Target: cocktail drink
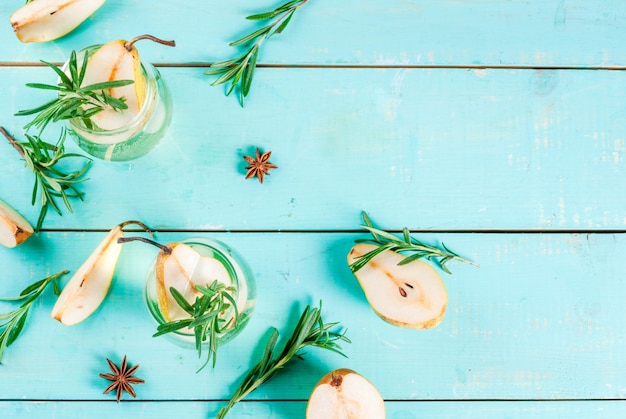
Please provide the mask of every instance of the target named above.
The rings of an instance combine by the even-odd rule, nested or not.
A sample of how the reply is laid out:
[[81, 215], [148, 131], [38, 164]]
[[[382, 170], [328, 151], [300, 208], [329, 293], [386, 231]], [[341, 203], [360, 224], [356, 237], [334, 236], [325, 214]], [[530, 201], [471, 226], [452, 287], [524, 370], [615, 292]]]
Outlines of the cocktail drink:
[[[139, 55], [132, 45], [127, 53], [122, 40], [102, 45], [91, 46], [77, 53], [78, 66], [80, 67], [86, 55], [88, 61], [86, 75], [82, 85], [85, 86], [113, 79], [118, 80], [132, 80], [132, 84], [112, 89], [106, 89], [106, 93], [115, 98], [124, 100], [126, 109], [106, 109], [88, 118], [75, 118], [67, 121], [73, 138], [80, 148], [94, 157], [109, 161], [125, 161], [135, 159], [144, 155], [151, 151], [165, 135], [172, 119], [172, 101], [171, 94], [159, 71], [153, 65], [139, 61]], [[64, 72], [68, 71], [66, 62]]]
[[[198, 238], [185, 240], [167, 246], [173, 248], [168, 260], [158, 259], [151, 268], [147, 278], [145, 290], [145, 300], [150, 313], [159, 326], [193, 317], [181, 305], [172, 294], [172, 286], [191, 306], [204, 295], [200, 289], [225, 287], [232, 299], [225, 299], [228, 308], [218, 313], [220, 330], [216, 336], [220, 344], [226, 343], [237, 335], [247, 324], [255, 304], [255, 286], [251, 269], [240, 255], [225, 244], [216, 240]], [[193, 329], [187, 327], [166, 334], [175, 341], [184, 346], [193, 346], [197, 339]]]

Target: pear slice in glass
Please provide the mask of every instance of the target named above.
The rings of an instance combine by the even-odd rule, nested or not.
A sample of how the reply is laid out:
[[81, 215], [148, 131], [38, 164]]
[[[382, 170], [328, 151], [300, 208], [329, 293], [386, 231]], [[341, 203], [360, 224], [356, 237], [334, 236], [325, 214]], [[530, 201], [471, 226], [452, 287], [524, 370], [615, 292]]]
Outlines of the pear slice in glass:
[[[395, 326], [418, 329], [432, 328], [439, 324], [443, 318], [447, 307], [448, 295], [444, 284], [440, 276], [432, 266], [419, 260], [402, 265], [398, 264], [407, 257], [390, 250], [386, 250], [377, 255], [354, 274], [358, 280], [370, 305], [379, 317]], [[375, 245], [362, 243], [354, 246], [347, 257], [350, 264], [377, 247]]]
[[138, 51], [133, 44], [127, 49], [128, 42], [124, 40], [116, 40], [107, 43], [98, 48], [94, 54], [89, 57], [82, 86], [87, 86], [109, 81], [132, 80], [132, 84], [106, 90], [113, 98], [124, 98], [127, 109], [120, 110], [106, 109], [92, 116], [91, 120], [99, 129], [107, 131], [116, 130], [129, 124], [140, 112], [146, 97], [146, 79], [143, 73]]
[[12, 248], [22, 243], [32, 235], [33, 229], [26, 219], [10, 206], [6, 203], [0, 200], [0, 244], [7, 247]]
[[146, 34], [135, 37], [129, 41], [120, 39], [112, 41], [98, 47], [88, 59], [84, 78], [80, 87], [85, 87], [112, 81], [132, 81], [132, 83], [121, 87], [111, 88], [106, 91], [111, 97], [124, 100], [127, 107], [126, 109], [104, 109], [89, 117], [94, 129], [98, 132], [112, 132], [109, 136], [93, 135], [84, 130], [79, 130], [80, 135], [95, 143], [116, 144], [128, 140], [143, 128], [150, 113], [145, 112], [148, 94], [148, 84], [144, 67], [142, 65], [139, 52], [134, 44], [140, 40], [147, 39], [164, 45], [175, 46], [175, 41], [166, 41]]
[[306, 413], [306, 419], [349, 419], [353, 418], [366, 419], [385, 419], [385, 410], [384, 401], [376, 387], [361, 375], [349, 369], [337, 369], [324, 376], [315, 387], [308, 401]]
[[194, 304], [196, 296], [202, 295], [196, 290], [196, 286], [210, 286], [215, 280], [228, 286], [233, 285], [229, 272], [216, 258], [204, 256], [187, 244], [177, 242], [166, 245], [170, 252], [161, 250], [157, 256], [156, 267], [157, 297], [161, 311], [167, 321], [177, 320], [190, 317], [176, 301], [172, 295], [170, 288], [176, 288], [190, 304]]

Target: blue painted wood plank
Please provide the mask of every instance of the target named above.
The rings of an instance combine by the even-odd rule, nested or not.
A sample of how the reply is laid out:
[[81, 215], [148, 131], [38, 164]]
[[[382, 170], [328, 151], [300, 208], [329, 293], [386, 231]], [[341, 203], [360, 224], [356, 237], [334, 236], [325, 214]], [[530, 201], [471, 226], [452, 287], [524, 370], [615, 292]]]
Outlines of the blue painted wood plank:
[[[89, 417], [94, 415], [171, 416], [206, 417], [216, 411], [260, 354], [270, 326], [277, 326], [285, 338], [304, 304], [324, 302], [324, 319], [345, 325], [353, 343], [345, 346], [347, 359], [314, 350], [234, 409], [232, 417], [303, 417], [306, 399], [318, 379], [333, 368], [349, 367], [362, 373], [382, 390], [390, 417], [474, 418], [623, 417], [626, 382], [626, 316], [623, 309], [626, 236], [606, 232], [625, 230], [626, 196], [623, 192], [626, 131], [626, 72], [577, 69], [625, 66], [626, 3], [618, 0], [469, 1], [311, 1], [299, 12], [285, 34], [270, 40], [259, 61], [275, 67], [259, 69], [245, 110], [211, 85], [202, 68], [182, 68], [229, 57], [236, 51], [227, 44], [252, 28], [242, 17], [282, 2], [179, 2], [175, 8], [164, 3], [112, 0], [75, 34], [45, 45], [19, 44], [6, 22], [16, 4], [0, 3], [0, 87], [6, 96], [0, 103], [1, 124], [18, 133], [22, 120], [10, 116], [44, 97], [22, 86], [27, 81], [44, 81], [49, 71], [32, 66], [40, 59], [63, 61], [71, 49], [146, 32], [179, 41], [176, 50], [145, 43], [140, 49], [147, 60], [174, 66], [161, 69], [174, 93], [176, 114], [168, 138], [148, 157], [126, 164], [96, 162], [85, 187], [87, 202], [75, 205], [76, 213], [49, 217], [45, 231], [15, 250], [0, 249], [0, 296], [16, 295], [26, 284], [64, 268], [76, 269], [109, 228], [124, 219], [139, 218], [156, 228], [178, 231], [157, 235], [163, 242], [196, 235], [218, 237], [239, 249], [252, 264], [258, 283], [258, 308], [244, 333], [221, 350], [217, 369], [194, 373], [201, 364], [194, 352], [150, 336], [155, 330], [142, 303], [142, 285], [155, 251], [136, 243], [125, 247], [110, 296], [92, 319], [70, 329], [47, 317], [55, 298], [49, 293], [35, 307], [23, 336], [8, 350], [0, 369], [0, 412], [11, 417]], [[419, 236], [429, 242], [444, 241], [450, 248], [482, 264], [479, 269], [456, 263], [445, 279], [451, 300], [443, 324], [430, 331], [403, 330], [384, 323], [372, 312], [344, 259], [357, 233], [359, 210], [366, 209], [383, 228], [446, 231]], [[148, 382], [138, 388], [139, 400], [119, 406], [102, 393], [107, 383], [96, 375], [106, 370], [105, 357], [119, 360], [125, 354], [141, 367], [138, 374]], [[31, 181], [14, 151], [0, 142], [0, 195], [34, 221], [38, 212], [29, 206]], [[278, 168], [263, 185], [243, 179], [243, 154], [253, 153], [255, 145], [271, 151]], [[515, 70], [507, 67], [565, 67], [569, 70]], [[511, 234], [483, 234], [498, 229]], [[601, 234], [570, 234], [577, 230]], [[506, 67], [484, 71], [481, 66]]]
[[[201, 362], [193, 350], [183, 349], [163, 339], [150, 337], [155, 329], [141, 298], [145, 275], [157, 252], [148, 246], [135, 242], [124, 247], [110, 296], [93, 316], [75, 327], [64, 326], [47, 317], [55, 300], [51, 293], [37, 303], [22, 337], [6, 352], [0, 374], [11, 379], [0, 380], [0, 397], [5, 400], [110, 400], [101, 394], [107, 383], [96, 375], [106, 370], [105, 357], [119, 360], [126, 354], [130, 362], [141, 365], [138, 376], [147, 380], [140, 390], [142, 400], [222, 400], [229, 397], [241, 377], [260, 356], [271, 325], [277, 327], [285, 339], [305, 304], [316, 304], [322, 299], [324, 321], [340, 321], [353, 343], [344, 346], [347, 359], [315, 349], [308, 350], [304, 361], [297, 361], [250, 397], [254, 400], [305, 400], [320, 377], [335, 368], [348, 367], [371, 379], [386, 400], [520, 400], [623, 399], [626, 386], [626, 314], [622, 308], [626, 293], [624, 280], [626, 236], [606, 234], [425, 234], [418, 236], [428, 242], [444, 241], [451, 249], [482, 264], [480, 268], [457, 263], [450, 265], [453, 275], [442, 274], [449, 293], [449, 305], [442, 324], [431, 330], [408, 330], [389, 325], [375, 316], [344, 260], [354, 240], [365, 235], [348, 233], [158, 233], [157, 238], [164, 243], [192, 236], [211, 236], [230, 244], [246, 258], [254, 271], [258, 290], [256, 311], [244, 332], [219, 352], [217, 368], [194, 374]], [[76, 270], [105, 233], [47, 233], [15, 249], [0, 251], [0, 265], [5, 273], [0, 289], [1, 296], [15, 295], [29, 283], [65, 268]]]
[[[624, 401], [572, 401], [566, 402], [452, 402], [419, 403], [386, 402], [386, 413], [388, 418], [403, 419], [414, 419], [426, 417], [436, 419], [456, 419], [460, 417], [471, 419], [570, 418], [574, 417], [583, 418], [614, 419], [623, 416]], [[212, 412], [216, 412], [222, 404], [215, 402], [164, 402], [154, 403], [135, 401], [120, 404], [101, 402], [0, 402], [0, 409], [15, 418], [29, 418], [43, 416], [50, 419], [93, 417], [96, 411], [100, 416], [116, 417], [120, 416], [138, 418], [177, 417], [183, 410], [186, 418], [205, 418]], [[306, 402], [243, 402], [232, 410], [229, 418], [243, 418], [274, 419], [304, 417], [306, 406]]]
[[[44, 227], [54, 229], [108, 229], [122, 219], [141, 218], [160, 229], [225, 230], [353, 229], [358, 226], [360, 209], [365, 209], [385, 228], [488, 230], [623, 229], [626, 224], [625, 164], [626, 142], [626, 72], [602, 71], [570, 71], [427, 69], [258, 69], [253, 93], [244, 109], [205, 79], [200, 69], [161, 69], [174, 94], [174, 118], [168, 135], [152, 154], [130, 163], [95, 162], [85, 187], [86, 201], [75, 205], [75, 214], [50, 215]], [[0, 68], [0, 84], [9, 97], [0, 103], [1, 123], [15, 133], [28, 120], [10, 115], [38, 104], [50, 97], [23, 86], [27, 81], [50, 81], [51, 72], [45, 68]], [[18, 155], [0, 138], [0, 194], [33, 221], [38, 211], [30, 206], [31, 179]], [[244, 180], [244, 154], [253, 154], [255, 146], [272, 153], [272, 162], [279, 166], [262, 186], [255, 180]]]
[[[620, 0], [589, 1], [581, 0], [507, 1], [479, 0], [453, 1], [388, 0], [384, 2], [355, 0], [316, 0], [308, 3], [298, 12], [284, 34], [269, 41], [262, 52], [260, 62], [271, 64], [435, 65], [606, 66], [625, 66], [626, 47], [622, 41], [626, 20], [626, 4]], [[71, 50], [119, 38], [130, 38], [143, 33], [177, 40], [179, 46], [173, 50], [146, 44], [142, 48], [151, 61], [165, 63], [204, 63], [218, 61], [234, 55], [236, 51], [227, 44], [250, 32], [256, 26], [243, 18], [247, 15], [267, 10], [284, 2], [278, 1], [207, 1], [182, 0], [175, 4], [138, 1], [109, 0], [93, 17], [76, 31], [66, 37], [48, 44], [21, 44], [15, 37], [8, 22], [10, 15], [21, 3], [5, 1], [0, 4], [0, 29], [1, 61], [36, 62], [41, 59], [60, 61]]]

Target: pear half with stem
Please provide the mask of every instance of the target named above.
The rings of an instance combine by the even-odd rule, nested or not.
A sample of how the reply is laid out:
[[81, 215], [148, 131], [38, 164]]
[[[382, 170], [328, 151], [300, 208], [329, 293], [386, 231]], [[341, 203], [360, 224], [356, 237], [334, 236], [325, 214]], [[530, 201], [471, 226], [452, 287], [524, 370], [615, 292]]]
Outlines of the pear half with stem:
[[10, 22], [18, 39], [22, 42], [45, 42], [59, 38], [69, 33], [83, 22], [105, 3], [105, 0], [32, 0], [14, 12], [10, 18]]
[[25, 218], [21, 215], [8, 204], [0, 200], [0, 244], [7, 247], [12, 248], [22, 243], [30, 237], [34, 231], [32, 227]]
[[[445, 286], [439, 275], [431, 265], [418, 260], [402, 265], [398, 264], [407, 257], [391, 250], [385, 250], [372, 259], [354, 274], [358, 280], [364, 292], [369, 303], [378, 316], [389, 323], [402, 327], [418, 329], [432, 328], [439, 324], [443, 318], [446, 310], [448, 297]], [[348, 256], [348, 263], [352, 264], [359, 258], [376, 248], [376, 245], [362, 243], [354, 246]]]
[[144, 224], [138, 221], [128, 221], [115, 226], [99, 244], [68, 282], [59, 296], [51, 312], [51, 316], [66, 325], [74, 325], [81, 322], [94, 313], [104, 300], [109, 290], [122, 246], [118, 243], [118, 239], [124, 236], [123, 227], [132, 224], [137, 225], [146, 231], [151, 232]]
[[[120, 87], [108, 89], [107, 93], [118, 99], [124, 98], [127, 108], [123, 110], [105, 109], [91, 117], [91, 122], [100, 130], [112, 131], [126, 126], [139, 115], [146, 100], [147, 88], [147, 83], [142, 66], [139, 53], [135, 45], [137, 41], [147, 39], [169, 46], [175, 46], [175, 41], [165, 41], [150, 35], [141, 35], [129, 41], [123, 40], [114, 40], [101, 46], [89, 57], [82, 86], [87, 86], [109, 81], [132, 80], [134, 83]], [[130, 131], [126, 136], [119, 137], [119, 141], [123, 141], [135, 133]], [[139, 130], [142, 124], [137, 124]], [[111, 143], [111, 137], [106, 140]]]
[[212, 257], [203, 256], [187, 244], [175, 242], [165, 246], [170, 252], [162, 250], [157, 257], [156, 268], [157, 293], [159, 305], [165, 320], [170, 321], [188, 318], [188, 315], [175, 300], [170, 290], [172, 287], [179, 291], [190, 304], [194, 303], [196, 296], [202, 296], [196, 289], [197, 285], [208, 286], [216, 280], [220, 283], [230, 286], [232, 282], [229, 272], [218, 260]]
[[349, 369], [344, 368], [333, 371], [323, 377], [314, 388], [307, 405], [306, 419], [385, 419], [385, 410], [384, 401], [377, 388], [361, 375]]
[[[171, 292], [172, 287], [192, 306], [197, 298], [204, 294], [197, 290], [198, 286], [208, 287], [216, 281], [227, 287], [234, 285], [229, 271], [221, 261], [211, 255], [204, 255], [200, 253], [191, 245], [180, 242], [174, 242], [164, 245], [143, 237], [118, 238], [118, 243], [125, 243], [133, 241], [145, 242], [161, 249], [157, 256], [154, 269], [156, 284], [156, 291], [159, 308], [165, 321], [169, 322], [189, 318], [189, 314], [182, 308]], [[246, 293], [238, 293], [237, 301], [238, 310], [245, 300]], [[234, 314], [235, 310], [230, 311]]]

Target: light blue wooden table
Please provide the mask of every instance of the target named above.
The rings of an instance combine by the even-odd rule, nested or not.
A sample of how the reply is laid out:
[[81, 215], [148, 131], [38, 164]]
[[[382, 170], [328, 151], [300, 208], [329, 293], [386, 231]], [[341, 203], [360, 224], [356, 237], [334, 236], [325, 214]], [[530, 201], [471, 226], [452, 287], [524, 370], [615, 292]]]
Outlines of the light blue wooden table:
[[[14, 36], [7, 19], [21, 1], [0, 3], [0, 125], [19, 135], [24, 121], [12, 114], [40, 103], [44, 94], [24, 87], [26, 82], [49, 81], [50, 73], [38, 60], [64, 62], [72, 49], [147, 33], [178, 42], [174, 49], [144, 43], [140, 48], [143, 58], [156, 64], [172, 90], [175, 110], [168, 136], [149, 156], [127, 163], [95, 162], [83, 189], [87, 198], [62, 217], [50, 214], [41, 233], [16, 249], [0, 249], [0, 296], [13, 296], [29, 283], [63, 269], [76, 270], [109, 229], [126, 219], [139, 219], [153, 227], [162, 243], [190, 237], [214, 237], [236, 248], [252, 266], [259, 290], [256, 309], [249, 325], [238, 338], [222, 348], [216, 368], [194, 373], [201, 364], [195, 353], [151, 336], [155, 329], [142, 300], [142, 286], [156, 252], [142, 246], [125, 246], [108, 299], [92, 317], [75, 327], [66, 327], [48, 317], [55, 298], [50, 289], [34, 308], [23, 335], [7, 351], [0, 367], [0, 414], [3, 418], [212, 417], [260, 355], [271, 325], [287, 335], [303, 306], [323, 300], [325, 321], [340, 321], [353, 343], [345, 346], [346, 359], [314, 349], [232, 410], [230, 418], [303, 418], [309, 393], [322, 374], [343, 366], [362, 373], [382, 391], [389, 418], [626, 418], [626, 89], [626, 2], [620, 0], [466, 1], [388, 0], [310, 0], [294, 17], [287, 30], [264, 45], [252, 89], [244, 109], [203, 73], [209, 63], [231, 57], [236, 51], [227, 44], [254, 27], [243, 17], [281, 5], [281, 1], [108, 1], [90, 20], [64, 39], [45, 44], [21, 44]], [[374, 314], [344, 260], [354, 240], [366, 236], [359, 228], [361, 210], [367, 210], [379, 226], [396, 231], [407, 225], [423, 241], [445, 244], [480, 264], [480, 268], [453, 262], [451, 275], [442, 274], [451, 300], [441, 325], [428, 331], [405, 330], [386, 324]], [[0, 195], [34, 223], [39, 209], [30, 206], [31, 176], [13, 148], [0, 142]], [[123, 355], [140, 368], [137, 374], [147, 382], [136, 387], [138, 397], [117, 405], [98, 374], [107, 370], [105, 357], [120, 361]], [[272, 162], [279, 166], [263, 184], [245, 179], [243, 156], [258, 147], [272, 151]]]

